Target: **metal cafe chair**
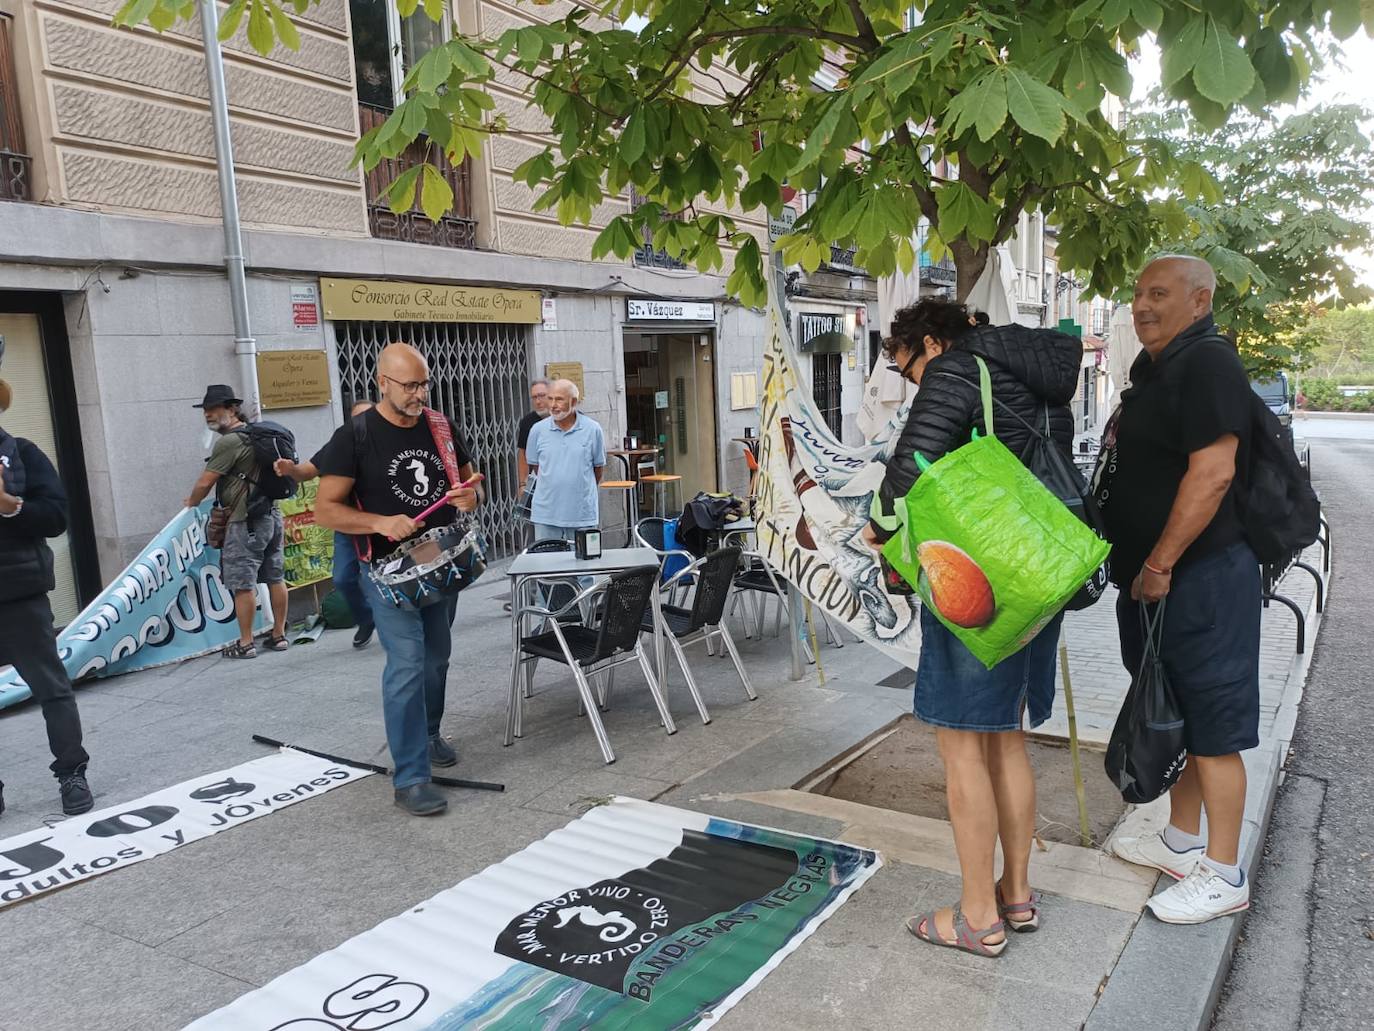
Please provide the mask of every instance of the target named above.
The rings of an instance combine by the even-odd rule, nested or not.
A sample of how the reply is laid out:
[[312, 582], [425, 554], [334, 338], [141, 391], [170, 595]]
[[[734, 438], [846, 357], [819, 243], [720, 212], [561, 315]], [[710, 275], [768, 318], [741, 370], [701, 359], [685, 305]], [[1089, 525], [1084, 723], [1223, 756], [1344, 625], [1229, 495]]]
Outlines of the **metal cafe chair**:
[[[532, 681], [535, 662], [548, 658], [571, 668], [582, 707], [587, 716], [606, 764], [616, 761], [598, 710], [609, 702], [607, 697], [593, 692], [590, 679], [628, 662], [639, 662], [668, 735], [677, 732], [667, 705], [641, 641], [641, 625], [659, 575], [653, 565], [619, 573], [577, 595], [560, 609], [529, 608], [528, 612], [544, 618], [549, 630], [521, 639], [519, 648], [512, 658], [505, 745], [512, 745], [514, 738], [522, 735], [524, 699], [519, 680]], [[595, 602], [600, 616], [599, 625], [594, 628], [583, 625], [563, 625], [558, 618], [582, 605]]]
[[[640, 520], [634, 528], [634, 540], [639, 546], [653, 549], [658, 556], [662, 573], [661, 578], [665, 583], [694, 562], [697, 557], [684, 549], [668, 546], [669, 527], [676, 528], [677, 520], [660, 517], [648, 517]], [[676, 591], [684, 591], [692, 585], [691, 577], [679, 579]]]
[[[570, 576], [562, 579], [551, 579], [544, 581], [549, 587], [545, 601], [548, 608], [559, 608], [580, 590], [578, 577]], [[574, 551], [574, 543], [558, 538], [536, 540], [525, 549], [525, 553], [535, 554], [558, 553]], [[532, 669], [531, 676], [527, 681], [524, 689], [526, 698], [532, 697]], [[548, 620], [541, 621], [541, 629], [546, 628]]]
[[[745, 550], [741, 555], [748, 565], [734, 577], [734, 587], [726, 614], [727, 619], [731, 617], [740, 601], [744, 600], [744, 624], [746, 638], [762, 639], [768, 599], [775, 598], [778, 604], [775, 612], [773, 637], [780, 636], [783, 617], [790, 616], [786, 587], [760, 552]], [[821, 613], [821, 622], [828, 640], [837, 648], [845, 647], [842, 632], [837, 629], [828, 615]], [[803, 638], [802, 645], [809, 662], [814, 662], [809, 639]], [[750, 628], [749, 609], [753, 607], [754, 627]]]
[[[660, 610], [662, 632], [682, 671], [694, 703], [704, 724], [710, 724], [710, 717], [684, 653], [684, 647], [703, 642], [709, 647], [718, 639], [730, 656], [750, 700], [758, 699], [738, 651], [725, 624], [725, 611], [742, 553], [737, 547], [719, 549], [692, 563], [660, 587], [660, 591], [672, 596], [677, 581], [690, 575], [695, 578], [696, 587], [690, 609], [661, 603]], [[651, 612], [645, 612], [641, 624], [641, 633], [656, 633]], [[664, 693], [667, 686], [665, 673]]]

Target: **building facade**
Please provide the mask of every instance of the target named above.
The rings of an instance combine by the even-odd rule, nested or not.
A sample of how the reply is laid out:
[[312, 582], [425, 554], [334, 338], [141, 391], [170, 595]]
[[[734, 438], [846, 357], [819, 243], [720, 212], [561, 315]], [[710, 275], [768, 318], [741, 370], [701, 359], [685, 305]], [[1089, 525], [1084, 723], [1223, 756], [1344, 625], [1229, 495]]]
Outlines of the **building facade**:
[[[634, 436], [662, 447], [661, 467], [682, 475], [681, 495], [718, 488], [745, 493], [749, 477], [738, 438], [757, 431], [756, 394], [767, 318], [725, 296], [725, 275], [698, 275], [647, 243], [630, 263], [590, 260], [597, 227], [565, 227], [533, 209], [533, 191], [511, 181], [510, 171], [536, 151], [544, 124], [523, 104], [522, 84], [503, 72], [489, 88], [514, 132], [496, 137], [482, 159], [440, 169], [454, 188], [455, 209], [436, 225], [416, 211], [393, 215], [381, 193], [396, 174], [424, 158], [419, 147], [367, 174], [351, 164], [355, 139], [389, 113], [406, 70], [446, 32], [420, 14], [402, 19], [393, 0], [324, 0], [297, 18], [301, 48], [257, 55], [241, 31], [224, 45], [229, 110], [248, 277], [248, 304], [266, 415], [290, 427], [307, 457], [342, 421], [348, 404], [370, 394], [377, 352], [388, 340], [407, 339], [425, 351], [434, 369], [434, 403], [456, 418], [488, 480], [493, 501], [484, 515], [497, 554], [514, 549], [515, 431], [534, 375], [567, 375], [583, 385], [582, 410], [602, 423], [610, 443]], [[74, 513], [70, 538], [58, 543], [66, 578], [54, 602], [64, 622], [173, 516], [207, 455], [203, 423], [191, 406], [212, 381], [241, 386], [229, 297], [206, 66], [198, 22], [180, 23], [164, 33], [109, 24], [121, 0], [0, 0], [0, 331], [7, 339], [6, 375], [22, 357], [32, 371], [5, 427], [47, 444], [72, 492]], [[841, 255], [797, 284], [790, 317], [797, 335], [827, 315], [854, 346], [811, 357], [827, 419], [851, 440], [866, 367], [871, 281]], [[485, 35], [568, 14], [565, 0], [535, 6], [499, 0], [449, 0], [460, 31]], [[637, 202], [632, 196], [607, 199], [595, 215], [598, 225]], [[732, 210], [743, 226], [766, 243], [767, 221]], [[294, 382], [301, 368], [326, 369], [322, 382]], [[608, 525], [623, 519], [618, 503], [602, 507]]]

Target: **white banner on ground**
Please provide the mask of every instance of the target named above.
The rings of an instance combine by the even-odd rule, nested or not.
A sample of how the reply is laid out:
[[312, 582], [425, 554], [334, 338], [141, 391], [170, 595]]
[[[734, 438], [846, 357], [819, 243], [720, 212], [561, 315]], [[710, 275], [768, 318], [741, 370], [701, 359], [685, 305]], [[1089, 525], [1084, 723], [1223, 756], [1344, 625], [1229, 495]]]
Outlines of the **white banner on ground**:
[[839, 442], [815, 407], [808, 377], [799, 376], [799, 363], [775, 301], [770, 300], [768, 341], [765, 348], [760, 423], [760, 473], [757, 512], [759, 546], [772, 568], [833, 619], [903, 663], [915, 669], [919, 653], [919, 607], [914, 596], [889, 594], [884, 588], [876, 556], [859, 536], [868, 521], [873, 494], [878, 489], [909, 405], [893, 413], [874, 443], [852, 448]]
[[[233, 596], [222, 583], [218, 551], [207, 546], [204, 529], [213, 503], [207, 498], [197, 509], [182, 509], [149, 543], [119, 576], [58, 635], [59, 655], [74, 682], [90, 676], [104, 677], [170, 663], [216, 651], [238, 638]], [[32, 693], [14, 668], [0, 665], [0, 708], [23, 701]], [[268, 629], [270, 605], [265, 585], [258, 586], [255, 633]]]
[[66, 820], [55, 826], [0, 840], [0, 908], [159, 855], [370, 775], [364, 771], [289, 750], [242, 764], [231, 769], [205, 775], [130, 802]]
[[584, 1028], [686, 1029], [710, 1027], [796, 948], [882, 864], [877, 852], [826, 840], [749, 825], [632, 799], [617, 798], [504, 860], [191, 1024], [192, 1031], [347, 1031], [351, 1029], [462, 1031], [571, 1031]]

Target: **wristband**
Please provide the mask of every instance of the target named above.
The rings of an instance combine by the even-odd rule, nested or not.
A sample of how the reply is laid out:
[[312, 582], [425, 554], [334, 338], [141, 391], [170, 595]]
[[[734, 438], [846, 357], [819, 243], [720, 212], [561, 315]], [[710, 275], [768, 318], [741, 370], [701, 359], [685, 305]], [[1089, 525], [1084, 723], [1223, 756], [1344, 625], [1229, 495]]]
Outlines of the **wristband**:
[[1151, 565], [1147, 560], [1144, 564], [1145, 569], [1157, 575], [1166, 576], [1171, 576], [1173, 571], [1172, 568], [1168, 569], [1161, 569]]

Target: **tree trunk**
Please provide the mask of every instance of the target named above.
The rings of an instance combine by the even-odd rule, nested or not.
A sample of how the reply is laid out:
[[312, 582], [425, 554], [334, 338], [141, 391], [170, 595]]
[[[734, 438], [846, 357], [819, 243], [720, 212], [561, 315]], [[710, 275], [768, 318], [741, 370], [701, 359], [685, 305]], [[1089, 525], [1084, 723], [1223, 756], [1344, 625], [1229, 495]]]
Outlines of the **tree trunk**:
[[950, 249], [956, 268], [956, 286], [955, 299], [961, 303], [965, 302], [969, 294], [983, 273], [988, 263], [991, 249], [987, 242], [975, 247], [963, 240], [956, 240], [951, 244]]

